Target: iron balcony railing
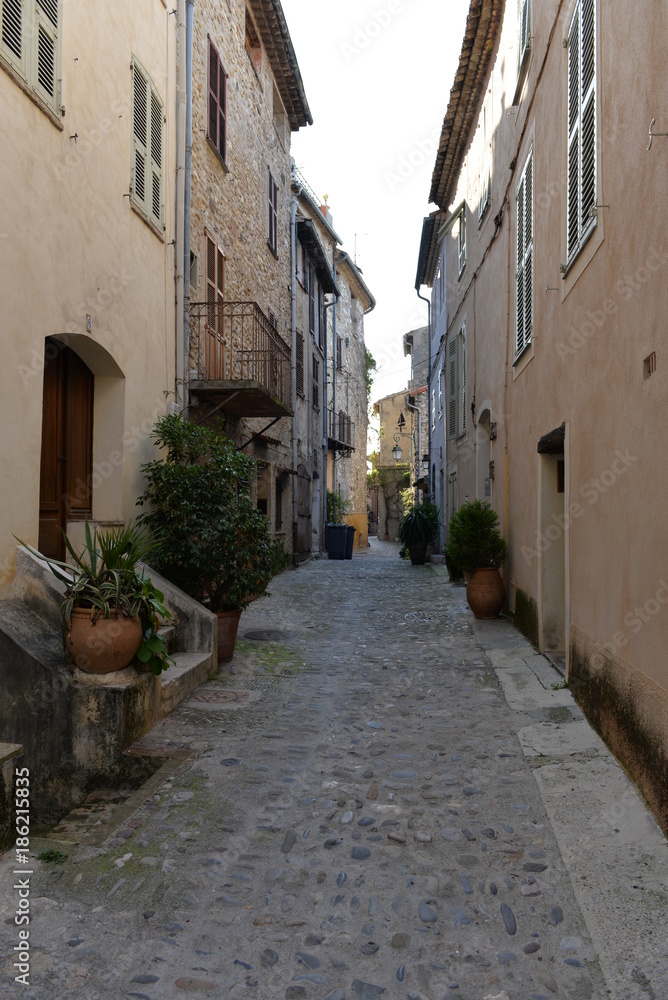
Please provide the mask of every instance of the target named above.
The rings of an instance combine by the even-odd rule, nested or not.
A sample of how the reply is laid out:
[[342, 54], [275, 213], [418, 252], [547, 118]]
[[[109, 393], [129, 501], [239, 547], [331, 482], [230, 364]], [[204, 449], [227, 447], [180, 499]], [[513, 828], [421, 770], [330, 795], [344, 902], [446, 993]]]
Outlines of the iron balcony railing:
[[330, 408], [328, 411], [328, 435], [330, 443], [335, 449], [342, 449], [355, 450], [355, 425], [349, 416], [342, 411], [336, 412]]
[[291, 358], [290, 347], [280, 336], [275, 327], [255, 302], [227, 302], [199, 302], [190, 304], [190, 343], [191, 379], [201, 383], [241, 382], [245, 381], [255, 383], [289, 409], [291, 401]]

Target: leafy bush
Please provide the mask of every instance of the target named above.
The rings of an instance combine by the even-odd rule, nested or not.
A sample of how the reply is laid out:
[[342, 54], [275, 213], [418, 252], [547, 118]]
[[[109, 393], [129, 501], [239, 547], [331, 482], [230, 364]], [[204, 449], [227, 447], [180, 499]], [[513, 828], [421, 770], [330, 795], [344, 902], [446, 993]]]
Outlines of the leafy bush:
[[250, 493], [250, 482], [255, 473], [255, 462], [236, 449], [235, 444], [221, 433], [189, 422], [175, 414], [158, 419], [154, 432], [155, 441], [166, 451], [164, 459], [157, 459], [143, 467], [148, 485], [137, 504], [150, 508], [139, 517], [149, 530], [153, 541], [152, 563], [173, 583], [192, 597], [207, 604], [213, 612], [245, 608], [255, 597], [266, 594], [269, 580], [288, 565], [289, 559], [280, 540], [273, 538], [267, 517], [254, 506]]
[[439, 521], [439, 510], [437, 506], [429, 501], [421, 504], [416, 504], [406, 511], [398, 524], [398, 538], [408, 548], [424, 547], [433, 542], [438, 533]]
[[339, 493], [327, 490], [327, 523], [334, 524], [338, 524], [342, 523], [345, 516], [350, 513], [352, 506], [351, 501], [343, 498]]
[[447, 552], [452, 564], [462, 570], [470, 572], [478, 568], [489, 567], [500, 567], [508, 558], [508, 548], [498, 528], [499, 520], [497, 513], [487, 501], [477, 500], [464, 503], [451, 518], [448, 531]]

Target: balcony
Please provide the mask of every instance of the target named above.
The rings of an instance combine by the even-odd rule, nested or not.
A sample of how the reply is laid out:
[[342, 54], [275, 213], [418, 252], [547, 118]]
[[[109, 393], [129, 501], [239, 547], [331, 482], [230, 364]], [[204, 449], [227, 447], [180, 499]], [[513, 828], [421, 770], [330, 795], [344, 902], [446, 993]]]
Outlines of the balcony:
[[345, 451], [349, 453], [355, 450], [355, 425], [351, 418], [342, 411], [337, 413], [330, 409], [328, 411], [328, 443], [330, 448], [335, 451]]
[[201, 302], [190, 304], [190, 388], [193, 395], [215, 404], [230, 414], [247, 417], [274, 417], [291, 416], [291, 349], [255, 302]]

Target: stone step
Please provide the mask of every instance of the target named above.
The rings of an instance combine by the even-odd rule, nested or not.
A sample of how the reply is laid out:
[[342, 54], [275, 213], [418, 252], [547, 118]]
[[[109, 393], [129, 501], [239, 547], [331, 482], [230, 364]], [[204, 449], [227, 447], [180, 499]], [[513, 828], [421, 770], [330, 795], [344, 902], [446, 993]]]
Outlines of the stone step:
[[157, 708], [162, 718], [167, 715], [182, 701], [214, 675], [217, 669], [212, 668], [212, 655], [200, 652], [176, 652], [172, 657], [174, 664], [165, 672], [161, 676], [161, 697], [160, 704]]
[[177, 646], [177, 630], [175, 625], [165, 625], [158, 629], [158, 635], [165, 641], [167, 652], [171, 655], [176, 652]]

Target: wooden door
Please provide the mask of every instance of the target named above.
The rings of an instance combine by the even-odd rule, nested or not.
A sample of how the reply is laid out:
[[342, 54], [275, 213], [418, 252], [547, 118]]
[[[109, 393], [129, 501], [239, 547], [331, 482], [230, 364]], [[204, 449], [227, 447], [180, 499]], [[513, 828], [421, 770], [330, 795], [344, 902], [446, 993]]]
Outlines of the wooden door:
[[81, 519], [92, 514], [92, 443], [93, 421], [93, 374], [74, 352], [55, 341], [47, 339], [45, 349], [40, 488], [39, 535], [38, 547], [42, 553], [53, 558], [64, 558], [65, 550], [61, 531], [65, 531], [69, 520]]

